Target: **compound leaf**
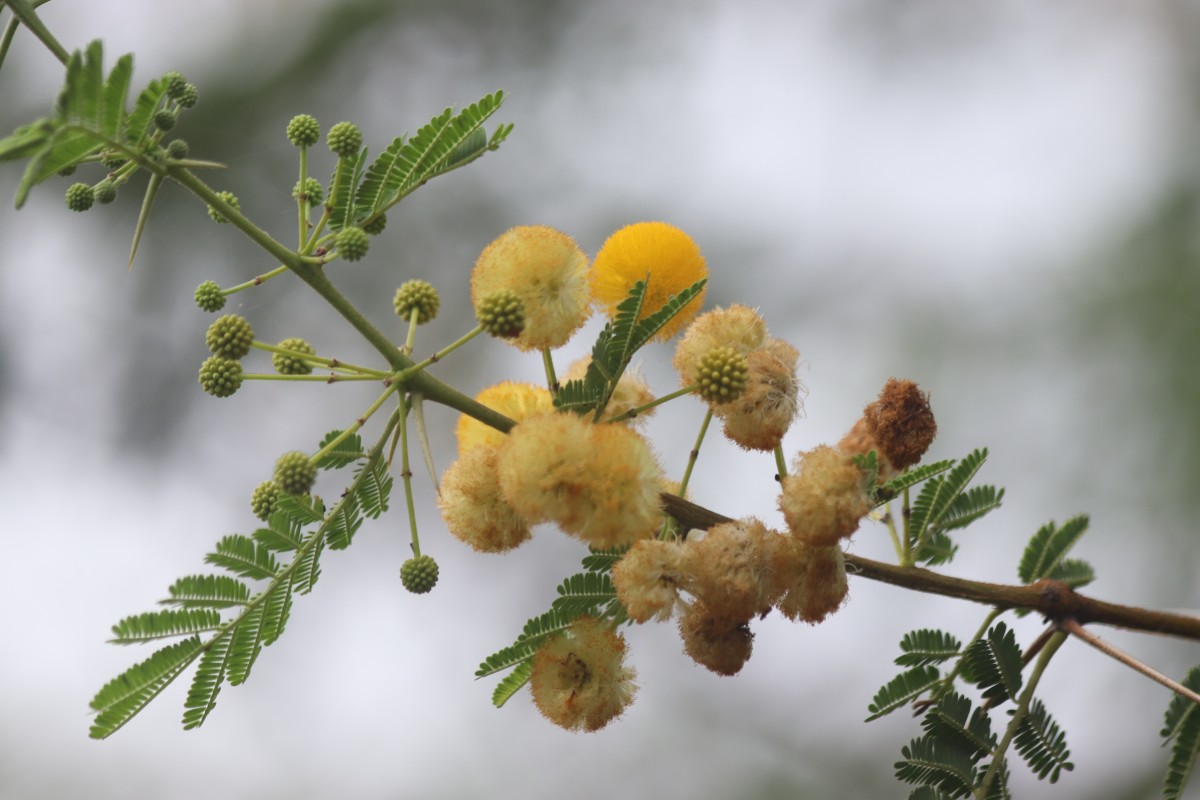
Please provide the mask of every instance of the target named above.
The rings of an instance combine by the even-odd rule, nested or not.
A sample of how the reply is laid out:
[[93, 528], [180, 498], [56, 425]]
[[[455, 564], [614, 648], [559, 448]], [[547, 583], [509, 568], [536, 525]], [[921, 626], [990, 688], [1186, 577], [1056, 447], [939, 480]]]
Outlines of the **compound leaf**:
[[1049, 777], [1050, 783], [1055, 783], [1063, 770], [1073, 771], [1073, 764], [1068, 760], [1070, 754], [1067, 748], [1065, 734], [1045, 709], [1042, 703], [1035, 698], [1031, 703], [1017, 730], [1014, 742], [1015, 747], [1038, 778], [1043, 780]]
[[106, 738], [123, 726], [139, 712], [193, 662], [202, 647], [199, 636], [193, 637], [167, 646], [157, 651], [145, 660], [131, 667], [105, 685], [90, 702], [91, 708], [99, 712], [90, 729], [89, 736], [95, 739]]
[[956, 747], [928, 737], [923, 737], [912, 741], [902, 749], [903, 760], [895, 764], [896, 778], [907, 783], [924, 785], [943, 793], [950, 798], [959, 798], [969, 796], [975, 783], [977, 773], [974, 763], [967, 753]]
[[[317, 466], [323, 469], [337, 469], [342, 468], [361, 459], [366, 456], [361, 438], [356, 434], [350, 434], [332, 450], [322, 456]], [[329, 431], [322, 440], [317, 449], [318, 453], [344, 433], [339, 430]]]
[[206, 555], [205, 561], [222, 567], [240, 576], [255, 579], [271, 579], [279, 572], [279, 566], [270, 549], [250, 538], [239, 534], [230, 534], [219, 541], [214, 552]]
[[493, 693], [492, 700], [494, 707], [500, 708], [518, 691], [529, 681], [533, 668], [533, 659], [531, 657], [516, 665], [512, 672], [503, 677], [497, 685]]
[[928, 737], [953, 744], [967, 755], [973, 762], [991, 754], [996, 745], [996, 738], [991, 730], [990, 719], [985, 711], [979, 708], [973, 709], [970, 699], [955, 692], [950, 692], [921, 720]]
[[245, 584], [233, 577], [222, 575], [195, 575], [180, 578], [168, 588], [169, 598], [162, 600], [159, 604], [179, 606], [185, 608], [199, 608], [222, 609], [246, 604], [250, 597], [250, 590]]
[[201, 726], [215, 706], [216, 698], [227, 675], [229, 664], [231, 637], [224, 634], [209, 641], [202, 656], [185, 701], [185, 709], [182, 719], [184, 729], [191, 729]]
[[207, 608], [189, 608], [187, 609], [168, 609], [134, 615], [123, 619], [111, 628], [115, 637], [108, 641], [117, 644], [133, 644], [184, 635], [201, 633], [218, 629], [222, 623], [219, 611]]
[[1018, 569], [1018, 575], [1021, 581], [1027, 584], [1050, 576], [1069, 551], [1084, 533], [1089, 523], [1088, 515], [1079, 515], [1068, 519], [1060, 528], [1052, 521], [1045, 524], [1037, 531], [1028, 544], [1022, 556]]
[[701, 279], [677, 294], [672, 295], [662, 307], [639, 322], [633, 332], [631, 346], [631, 352], [638, 350], [652, 339], [676, 316], [683, 311], [686, 306], [691, 303], [703, 292], [708, 279]]
[[944, 631], [932, 629], [919, 629], [905, 634], [900, 643], [903, 654], [895, 659], [895, 663], [902, 666], [919, 666], [944, 661], [957, 656], [962, 645], [956, 637]]
[[868, 709], [871, 714], [865, 721], [871, 721], [886, 715], [908, 703], [931, 688], [941, 678], [937, 668], [932, 666], [917, 666], [898, 675], [878, 691]]
[[1023, 666], [1022, 654], [1016, 642], [1014, 633], [1001, 621], [995, 625], [968, 650], [965, 657], [975, 682], [983, 692], [983, 698], [990, 700], [1015, 700], [1023, 682], [1022, 670]]

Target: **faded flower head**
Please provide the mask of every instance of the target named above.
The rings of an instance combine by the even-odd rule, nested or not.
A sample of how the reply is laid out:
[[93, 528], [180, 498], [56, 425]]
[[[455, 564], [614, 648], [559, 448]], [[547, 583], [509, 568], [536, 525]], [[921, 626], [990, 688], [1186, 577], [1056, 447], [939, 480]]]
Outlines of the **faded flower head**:
[[937, 425], [926, 395], [914, 381], [890, 378], [876, 401], [865, 408], [863, 414], [866, 427], [878, 446], [879, 453], [898, 472], [918, 463], [931, 444], [937, 433]]
[[472, 272], [471, 287], [473, 305], [478, 309], [484, 299], [498, 291], [510, 291], [521, 301], [525, 314], [523, 330], [515, 337], [504, 339], [522, 350], [556, 348], [566, 343], [590, 315], [591, 291], [588, 280], [588, 262], [586, 256], [570, 236], [545, 226], [517, 226], [504, 233], [483, 250]]
[[707, 610], [716, 617], [746, 620], [768, 609], [773, 603], [777, 594], [772, 576], [775, 549], [784, 544], [786, 538], [767, 529], [762, 522], [753, 517], [713, 526], [699, 539], [689, 538], [683, 548], [683, 571], [687, 577], [687, 589], [702, 601]]
[[801, 407], [801, 393], [805, 391], [797, 376], [798, 351], [784, 340], [769, 339], [761, 346], [751, 351], [747, 357], [749, 372], [745, 391], [739, 398], [730, 403], [713, 407], [715, 414], [723, 420], [725, 436], [744, 449], [770, 451], [777, 447], [796, 418]]
[[[547, 389], [531, 384], [505, 381], [482, 390], [475, 398], [477, 402], [487, 406], [519, 423], [533, 414], [553, 411], [553, 399]], [[467, 415], [462, 415], [457, 423], [456, 432], [459, 455], [463, 455], [476, 446], [487, 445], [498, 447], [507, 439], [507, 435]]]
[[671, 616], [679, 600], [679, 588], [682, 577], [682, 550], [679, 542], [644, 539], [635, 542], [612, 569], [611, 576], [618, 597], [632, 619], [641, 624], [653, 618], [663, 622]]
[[[664, 307], [671, 296], [680, 292], [709, 275], [705, 260], [694, 240], [677, 227], [661, 222], [640, 222], [625, 226], [611, 235], [598, 252], [592, 266], [591, 281], [595, 299], [605, 306], [610, 317], [616, 316], [616, 308], [638, 281], [647, 281], [644, 306], [639, 319], [645, 318]], [[705, 288], [662, 328], [655, 338], [663, 342], [670, 338], [698, 313], [703, 304]]]
[[547, 640], [535, 654], [530, 682], [531, 693], [538, 709], [550, 721], [568, 730], [597, 731], [622, 713], [632, 701], [636, 691], [634, 670], [624, 665], [626, 646], [624, 637], [615, 633], [608, 625], [592, 617], [583, 617], [574, 621], [565, 633]]
[[511, 550], [532, 537], [529, 525], [504, 499], [500, 490], [497, 466], [497, 448], [484, 445], [472, 448], [451, 465], [443, 475], [438, 504], [443, 518], [450, 533], [477, 551], [495, 553]]
[[857, 529], [860, 519], [870, 511], [870, 501], [864, 483], [864, 475], [845, 453], [828, 446], [820, 446], [798, 456], [791, 474], [783, 478], [779, 506], [793, 535], [803, 543], [815, 547], [836, 545], [840, 539], [848, 537]]
[[783, 596], [776, 605], [784, 616], [793, 621], [800, 620], [815, 624], [840, 608], [848, 594], [848, 588], [843, 551], [839, 546], [811, 547], [796, 539], [792, 539], [780, 551], [779, 575], [786, 582]]
[[693, 602], [680, 619], [679, 629], [685, 653], [699, 664], [720, 675], [731, 676], [738, 673], [751, 656], [754, 636], [749, 627], [748, 620], [723, 617], [713, 614], [702, 601]]

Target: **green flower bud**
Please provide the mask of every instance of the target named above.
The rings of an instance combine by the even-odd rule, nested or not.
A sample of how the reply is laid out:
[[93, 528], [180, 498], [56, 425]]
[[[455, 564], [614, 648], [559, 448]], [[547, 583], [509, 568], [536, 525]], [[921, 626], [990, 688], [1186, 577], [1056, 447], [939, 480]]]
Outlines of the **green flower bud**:
[[263, 521], [267, 521], [274, 509], [275, 503], [280, 493], [279, 488], [272, 479], [261, 483], [253, 490], [250, 504], [255, 517]]
[[221, 398], [230, 396], [236, 392], [243, 382], [243, 371], [239, 361], [218, 356], [211, 356], [202, 363], [199, 372], [199, 381], [204, 391], [209, 394]]
[[176, 71], [169, 71], [163, 75], [162, 79], [166, 84], [166, 93], [168, 97], [174, 100], [178, 100], [184, 94], [187, 84], [186, 80], [180, 72]]
[[433, 589], [437, 582], [439, 573], [439, 569], [435, 560], [426, 554], [404, 561], [400, 571], [400, 575], [403, 586], [410, 592], [417, 594], [427, 593]]
[[106, 180], [96, 185], [93, 190], [93, 194], [95, 202], [103, 205], [113, 203], [117, 196], [118, 191], [116, 185], [110, 181]]
[[59, 176], [66, 177], [72, 176], [76, 171], [77, 167], [74, 163], [62, 169], [57, 173]]
[[84, 212], [90, 209], [94, 202], [94, 196], [92, 187], [84, 183], [74, 183], [67, 189], [66, 196], [66, 203], [68, 208], [73, 211], [80, 212]]
[[162, 109], [154, 113], [153, 121], [156, 127], [162, 131], [169, 131], [176, 125], [176, 116], [174, 112], [168, 109]]
[[214, 355], [232, 359], [240, 359], [248, 353], [254, 338], [254, 334], [249, 322], [239, 315], [228, 314], [220, 317], [209, 326], [205, 338], [206, 344]]
[[190, 152], [190, 148], [187, 142], [181, 139], [174, 139], [167, 145], [166, 154], [169, 158], [178, 160], [186, 158]]
[[[221, 191], [216, 194], [222, 199], [234, 208], [240, 210], [240, 204], [237, 198], [232, 192], [226, 191]], [[227, 223], [228, 221], [223, 215], [210, 205], [208, 208], [209, 217], [219, 224]]]
[[180, 107], [187, 109], [194, 107], [198, 101], [198, 90], [196, 86], [189, 83], [184, 88], [179, 97], [175, 98]]
[[336, 124], [329, 129], [326, 140], [331, 151], [340, 158], [352, 158], [357, 155], [362, 145], [363, 138], [360, 129], [353, 123], [344, 121]]
[[422, 325], [435, 317], [440, 306], [440, 299], [435, 288], [426, 281], [414, 279], [406, 282], [399, 287], [394, 296], [394, 309], [401, 318], [409, 320], [414, 310], [418, 311], [417, 322]]
[[214, 281], [206, 280], [196, 287], [194, 298], [197, 305], [202, 311], [213, 313], [225, 307], [226, 298], [222, 293], [219, 285]]
[[363, 226], [363, 230], [370, 235], [375, 236], [380, 234], [385, 230], [387, 223], [387, 218], [385, 214], [381, 214], [368, 224]]
[[515, 292], [508, 290], [499, 290], [489, 294], [483, 298], [476, 309], [476, 316], [484, 331], [495, 337], [504, 338], [512, 338], [518, 336], [524, 329], [525, 322], [524, 303]]
[[[273, 366], [278, 373], [284, 375], [306, 375], [311, 374], [313, 367], [308, 363], [296, 357], [274, 352], [272, 356]], [[277, 345], [281, 348], [311, 355], [315, 355], [315, 349], [302, 338], [289, 338], [282, 341]]]
[[370, 245], [369, 237], [363, 229], [356, 227], [346, 227], [337, 233], [335, 240], [335, 246], [337, 251], [345, 261], [353, 262], [361, 260], [367, 253]]
[[287, 137], [292, 144], [298, 147], [306, 147], [314, 145], [320, 140], [320, 127], [317, 121], [312, 115], [302, 114], [294, 117], [289, 123], [286, 130]]
[[303, 191], [298, 181], [293, 190], [293, 198], [300, 199], [302, 193], [307, 196], [308, 201], [311, 206], [317, 206], [322, 202], [324, 195], [323, 187], [321, 183], [318, 179], [311, 177], [307, 177], [304, 182]]
[[298, 451], [291, 451], [280, 456], [276, 463], [273, 482], [278, 486], [280, 491], [287, 494], [300, 495], [308, 494], [315, 483], [317, 475], [317, 468], [305, 453]]
[[697, 370], [698, 393], [706, 401], [713, 404], [724, 404], [737, 399], [745, 390], [750, 367], [745, 356], [730, 347], [714, 347], [701, 358]]

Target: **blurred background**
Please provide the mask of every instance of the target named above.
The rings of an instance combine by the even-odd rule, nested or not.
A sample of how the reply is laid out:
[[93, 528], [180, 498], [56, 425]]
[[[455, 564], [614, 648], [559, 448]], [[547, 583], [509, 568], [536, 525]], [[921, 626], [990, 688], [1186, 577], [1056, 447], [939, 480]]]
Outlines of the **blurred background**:
[[[776, 334], [801, 349], [808, 407], [785, 443], [789, 453], [838, 439], [891, 375], [917, 380], [930, 394], [942, 431], [929, 458], [959, 457], [978, 445], [992, 450], [980, 479], [1006, 487], [1005, 508], [965, 534], [950, 574], [1013, 583], [1022, 546], [1044, 521], [1090, 512], [1093, 529], [1076, 550], [1100, 575], [1088, 591], [1104, 599], [1178, 609], [1200, 609], [1194, 489], [1200, 466], [1200, 263], [1197, 251], [1197, 6], [1187, 2], [992, 3], [943, 0], [548, 2], [215, 0], [202, 4], [53, 0], [40, 13], [68, 49], [102, 37], [108, 58], [136, 53], [135, 86], [173, 68], [199, 86], [201, 101], [176, 130], [196, 155], [230, 165], [206, 176], [267, 229], [291, 242], [296, 157], [283, 128], [295, 113], [359, 123], [373, 154], [440, 111], [501, 87], [509, 95], [497, 119], [517, 125], [502, 150], [406, 199], [365, 262], [333, 271], [336, 283], [387, 331], [402, 337], [389, 300], [400, 281], [421, 276], [442, 290], [443, 312], [419, 333], [418, 354], [443, 346], [473, 325], [465, 284], [478, 251], [513, 224], [546, 224], [570, 233], [592, 255], [614, 229], [633, 221], [661, 218], [691, 233], [710, 261], [709, 305], [757, 305]], [[398, 486], [391, 515], [364, 527], [351, 551], [327, 554], [317, 590], [297, 600], [287, 634], [261, 656], [246, 686], [226, 689], [202, 730], [179, 729], [185, 679], [108, 742], [89, 741], [87, 703], [99, 686], [147, 653], [103, 644], [115, 620], [151, 608], [177, 576], [205, 571], [201, 558], [221, 535], [256, 528], [247, 500], [281, 451], [310, 448], [369, 404], [372, 386], [254, 383], [220, 402], [195, 385], [208, 318], [193, 306], [192, 291], [205, 278], [234, 285], [275, 266], [176, 186], [164, 187], [132, 272], [124, 266], [143, 182], [108, 207], [75, 216], [62, 203], [67, 180], [38, 187], [23, 212], [0, 214], [0, 494], [5, 506], [0, 581], [7, 639], [0, 672], [0, 798], [469, 798], [478, 797], [903, 798], [891, 765], [920, 727], [905, 713], [861, 724], [906, 630], [935, 624], [969, 638], [986, 609], [852, 579], [849, 605], [819, 628], [769, 618], [756, 626], [755, 655], [737, 678], [718, 678], [687, 660], [669, 626], [627, 630], [641, 693], [623, 718], [596, 735], [571, 735], [541, 720], [524, 692], [499, 712], [473, 669], [551, 602], [559, 579], [577, 570], [581, 547], [549, 528], [508, 557], [477, 556], [443, 532], [427, 475], [416, 476], [423, 548], [441, 562], [442, 582], [426, 597], [405, 594], [396, 574], [409, 542]], [[1169, 693], [1079, 643], [1059, 652], [1040, 695], [1066, 730], [1076, 768], [1051, 789], [1014, 767], [1018, 797], [1156, 798], [1167, 758], [1157, 739]], [[375, 364], [370, 351], [298, 281], [283, 279], [230, 299], [265, 341], [304, 336], [323, 354]], [[692, 486], [696, 500], [724, 513], [776, 522], [772, 458], [742, 453], [715, 435], [705, 445]], [[23, 31], [0, 75], [0, 125], [5, 132], [48, 112], [62, 68]], [[540, 360], [483, 340], [439, 364], [437, 374], [470, 394], [501, 379], [540, 380]], [[684, 399], [662, 409], [648, 427], [665, 467], [678, 478], [703, 415], [698, 403]], [[1096, 630], [1177, 679], [1200, 660], [1200, 644]], [[668, 347], [643, 356], [639, 369], [662, 392], [675, 388]], [[428, 411], [440, 470], [452, 459], [454, 414]], [[867, 557], [889, 558], [886, 530], [866, 524], [851, 545]], [[0, 168], [0, 196], [12, 197], [22, 166]], [[595, 320], [558, 361], [587, 352]], [[1016, 623], [1024, 643], [1038, 633], [1038, 619]]]

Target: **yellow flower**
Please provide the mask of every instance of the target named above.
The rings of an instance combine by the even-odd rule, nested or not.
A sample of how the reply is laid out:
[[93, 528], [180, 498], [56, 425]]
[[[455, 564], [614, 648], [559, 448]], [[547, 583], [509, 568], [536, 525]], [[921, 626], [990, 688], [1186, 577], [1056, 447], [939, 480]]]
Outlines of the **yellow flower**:
[[531, 537], [530, 527], [502, 497], [499, 485], [496, 447], [479, 446], [471, 449], [452, 464], [443, 477], [438, 502], [443, 518], [450, 533], [477, 551], [495, 553], [513, 549]]
[[688, 387], [697, 381], [697, 373], [701, 360], [716, 347], [727, 347], [742, 355], [747, 356], [767, 341], [768, 333], [766, 323], [756, 310], [735, 303], [727, 308], [713, 309], [696, 318], [691, 324], [677, 345], [673, 359], [673, 365], [680, 376], [681, 386]]
[[[647, 281], [647, 289], [641, 319], [663, 308], [669, 298], [709, 275], [705, 260], [694, 240], [680, 229], [662, 222], [641, 222], [629, 225], [613, 233], [604, 244], [594, 260], [591, 273], [592, 289], [596, 300], [606, 307], [610, 317], [615, 316], [617, 305], [625, 299], [636, 282]], [[706, 290], [702, 290], [699, 295], [687, 304], [655, 337], [662, 342], [669, 339], [693, 318], [702, 306]]]
[[[505, 381], [480, 391], [475, 400], [518, 422], [536, 413], [553, 411], [553, 401], [549, 391], [536, 385]], [[459, 455], [463, 456], [473, 448], [482, 445], [498, 447], [506, 440], [507, 435], [466, 415], [462, 415], [457, 424], [456, 431]]]
[[845, 453], [829, 446], [821, 446], [799, 455], [792, 474], [783, 478], [779, 505], [791, 532], [799, 541], [811, 547], [835, 546], [840, 539], [850, 537], [858, 527], [860, 519], [868, 513], [871, 507], [862, 472]]
[[767, 528], [754, 517], [713, 526], [699, 539], [689, 538], [683, 548], [682, 570], [686, 577], [688, 590], [702, 601], [712, 615], [726, 619], [746, 620], [768, 609], [778, 597], [778, 590], [772, 576], [776, 550], [785, 544], [787, 538]]
[[486, 247], [478, 258], [471, 277], [472, 304], [478, 308], [483, 299], [495, 292], [505, 290], [513, 292], [523, 303], [526, 327], [515, 338], [502, 339], [524, 350], [556, 348], [566, 343], [590, 315], [590, 288], [588, 282], [588, 259], [570, 236], [545, 226], [518, 226], [507, 231]]
[[616, 633], [606, 624], [592, 617], [581, 617], [573, 622], [567, 631], [546, 641], [535, 654], [530, 682], [531, 693], [536, 706], [548, 720], [568, 730], [596, 731], [621, 714], [632, 701], [636, 691], [634, 671], [624, 665], [626, 646], [624, 637]]
[[814, 624], [821, 622], [829, 614], [838, 610], [845, 600], [848, 588], [843, 552], [839, 546], [810, 547], [795, 539], [791, 539], [786, 547], [782, 548], [783, 556], [779, 570], [780, 577], [785, 583], [785, 593], [776, 606], [784, 616], [793, 621], [800, 620]]
[[714, 406], [714, 413], [723, 420], [723, 431], [727, 438], [747, 450], [771, 451], [779, 445], [801, 409], [801, 393], [805, 391], [797, 376], [798, 351], [784, 340], [769, 339], [748, 355], [749, 375], [746, 389], [742, 395], [732, 402]]
[[652, 618], [663, 621], [669, 618], [679, 600], [679, 585], [682, 578], [682, 552], [679, 542], [654, 539], [643, 539], [636, 542], [612, 569], [611, 576], [618, 597], [632, 619], [642, 624]]

